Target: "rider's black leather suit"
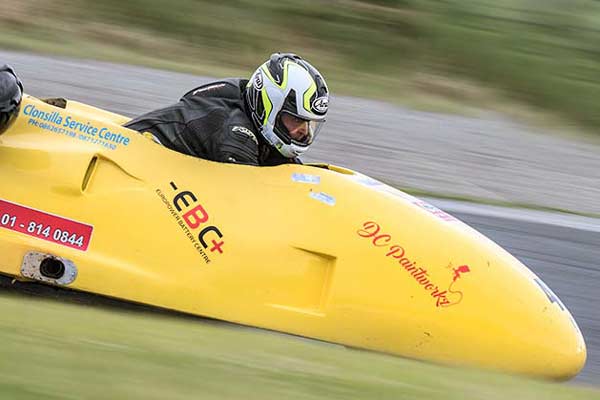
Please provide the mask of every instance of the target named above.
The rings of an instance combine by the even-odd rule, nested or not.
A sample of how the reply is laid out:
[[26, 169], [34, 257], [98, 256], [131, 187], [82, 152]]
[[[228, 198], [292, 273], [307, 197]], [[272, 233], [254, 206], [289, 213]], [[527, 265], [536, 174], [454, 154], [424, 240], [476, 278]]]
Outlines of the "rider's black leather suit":
[[289, 163], [300, 163], [299, 159], [287, 159], [275, 149], [266, 143], [257, 130], [249, 116], [244, 99], [244, 90], [248, 81], [243, 79], [225, 79], [196, 88], [184, 95], [178, 103], [143, 115], [128, 122], [125, 126], [143, 133], [148, 131], [163, 145], [178, 152], [214, 161], [267, 166]]

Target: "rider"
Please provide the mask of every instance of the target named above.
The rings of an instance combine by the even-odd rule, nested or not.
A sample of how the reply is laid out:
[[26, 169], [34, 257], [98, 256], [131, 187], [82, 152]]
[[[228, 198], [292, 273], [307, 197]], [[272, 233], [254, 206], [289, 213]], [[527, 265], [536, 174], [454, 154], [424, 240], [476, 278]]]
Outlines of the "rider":
[[0, 67], [0, 134], [2, 134], [10, 125], [18, 114], [23, 92], [23, 87], [21, 82], [12, 68], [8, 65], [4, 65]]
[[328, 108], [328, 88], [321, 74], [310, 64], [297, 55], [289, 53], [275, 53], [255, 71], [250, 80], [240, 79], [226, 79], [213, 82], [189, 91], [176, 104], [148, 113], [128, 122], [125, 126], [150, 136], [157, 142], [175, 151], [209, 160], [242, 164], [271, 166], [287, 163], [300, 163], [299, 156], [304, 153], [313, 142], [323, 124]]

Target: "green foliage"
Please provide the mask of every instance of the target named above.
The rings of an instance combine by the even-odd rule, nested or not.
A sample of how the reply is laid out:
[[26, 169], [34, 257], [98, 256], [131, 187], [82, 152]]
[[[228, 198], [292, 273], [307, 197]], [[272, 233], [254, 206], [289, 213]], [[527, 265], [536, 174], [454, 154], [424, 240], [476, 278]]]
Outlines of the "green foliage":
[[600, 30], [597, 23], [600, 13], [600, 3], [582, 0], [566, 1], [553, 1], [531, 0], [526, 1], [456, 0], [429, 4], [429, 11], [436, 17], [432, 31], [433, 53], [447, 61], [447, 72], [471, 76], [487, 83], [504, 89], [510, 96], [561, 112], [581, 122], [600, 127], [600, 114], [597, 110], [600, 97], [600, 47]]
[[[419, 28], [412, 17], [394, 9], [385, 12], [358, 2], [311, 0], [301, 2], [286, 0], [275, 2], [263, 0], [259, 1], [229, 0], [217, 2], [190, 0], [180, 0], [167, 7], [162, 0], [133, 0], [125, 2], [117, 0], [108, 0], [100, 2], [93, 0], [78, 0], [75, 9], [94, 10], [88, 15], [97, 20], [123, 26], [134, 26], [162, 38], [168, 38], [186, 43], [192, 55], [198, 49], [209, 49], [214, 51], [216, 57], [224, 57], [224, 61], [245, 65], [254, 65], [257, 59], [263, 60], [271, 51], [313, 48], [317, 52], [332, 52], [339, 62], [362, 70], [385, 68], [398, 63], [402, 64], [418, 49], [413, 40], [418, 36]], [[241, 60], [236, 60], [236, 53], [242, 54]], [[247, 53], [252, 49], [254, 57]], [[393, 1], [396, 6], [400, 3]]]
[[[42, 0], [7, 0], [0, 15], [0, 45], [22, 48], [76, 48], [77, 56], [107, 58], [109, 53], [128, 61], [149, 63], [153, 58], [157, 66], [199, 71], [197, 66], [203, 66], [202, 72], [246, 71], [247, 75], [273, 51], [295, 51], [315, 63], [332, 84], [332, 89], [361, 95], [400, 99], [415, 85], [458, 100], [469, 97], [455, 92], [461, 88], [435, 87], [440, 84], [423, 77], [440, 76], [461, 81], [476, 81], [483, 87], [493, 88], [508, 97], [560, 113], [573, 120], [594, 127], [600, 126], [600, 115], [597, 111], [600, 98], [600, 2], [588, 0], [308, 0], [254, 0], [177, 0], [167, 3], [161, 0], [63, 0], [59, 2], [46, 2]], [[40, 44], [33, 47], [27, 37]], [[9, 39], [19, 35], [18, 41]]]

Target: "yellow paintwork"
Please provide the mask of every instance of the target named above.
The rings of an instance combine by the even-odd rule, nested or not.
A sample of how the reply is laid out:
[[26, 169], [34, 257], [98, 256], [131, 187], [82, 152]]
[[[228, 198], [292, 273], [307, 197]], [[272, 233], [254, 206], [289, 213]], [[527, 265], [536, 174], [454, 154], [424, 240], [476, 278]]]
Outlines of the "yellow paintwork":
[[[85, 252], [28, 236], [0, 227], [0, 272], [19, 278], [23, 256], [30, 250], [53, 254], [74, 261], [79, 275], [68, 287], [176, 310], [409, 357], [454, 365], [474, 366], [552, 378], [568, 378], [578, 373], [586, 360], [585, 342], [570, 313], [543, 291], [534, 274], [511, 255], [473, 229], [410, 196], [350, 170], [332, 166], [286, 165], [275, 167], [254, 167], [210, 162], [173, 152], [130, 130], [118, 126], [128, 119], [71, 101], [64, 111], [27, 96], [15, 123], [0, 139], [0, 198], [94, 226], [91, 243]], [[62, 124], [43, 121], [38, 112], [58, 113], [62, 118], [109, 129], [129, 141], [112, 149], [47, 129], [59, 129]], [[208, 245], [204, 250], [198, 238], [201, 229], [215, 227], [204, 236]], [[183, 191], [194, 193], [195, 203], [189, 193], [176, 202], [183, 210], [174, 209], [174, 197]], [[198, 205], [186, 218], [198, 228], [185, 228], [184, 214]], [[33, 106], [38, 111], [37, 127], [31, 124]], [[211, 241], [223, 241], [221, 255]], [[417, 266], [427, 271], [415, 276]]]

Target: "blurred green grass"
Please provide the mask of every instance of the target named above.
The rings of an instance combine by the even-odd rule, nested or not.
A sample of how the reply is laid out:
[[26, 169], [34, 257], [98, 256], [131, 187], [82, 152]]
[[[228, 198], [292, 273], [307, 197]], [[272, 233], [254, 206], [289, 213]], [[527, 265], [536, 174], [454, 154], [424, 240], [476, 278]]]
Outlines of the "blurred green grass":
[[48, 2], [41, 0], [4, 0], [0, 17], [0, 47], [21, 49], [132, 63], [217, 76], [234, 75], [246, 76], [273, 51], [294, 51], [313, 62], [324, 73], [335, 93], [381, 98], [423, 108], [462, 112], [482, 108], [493, 108], [516, 115], [531, 116], [550, 125], [546, 113], [555, 115], [556, 120], [573, 122], [593, 130], [600, 125], [597, 103], [600, 98], [600, 27], [600, 2], [587, 0], [334, 0], [278, 1], [222, 0], [218, 2], [195, 0], [178, 0], [167, 3], [157, 0], [64, 0]]
[[359, 351], [275, 333], [197, 318], [157, 313], [78, 305], [2, 292], [0, 296], [0, 397], [10, 399], [247, 399], [423, 399], [434, 400], [475, 399], [487, 400], [514, 399], [526, 400], [535, 399], [600, 399], [600, 391], [475, 371], [441, 367], [370, 352]]

